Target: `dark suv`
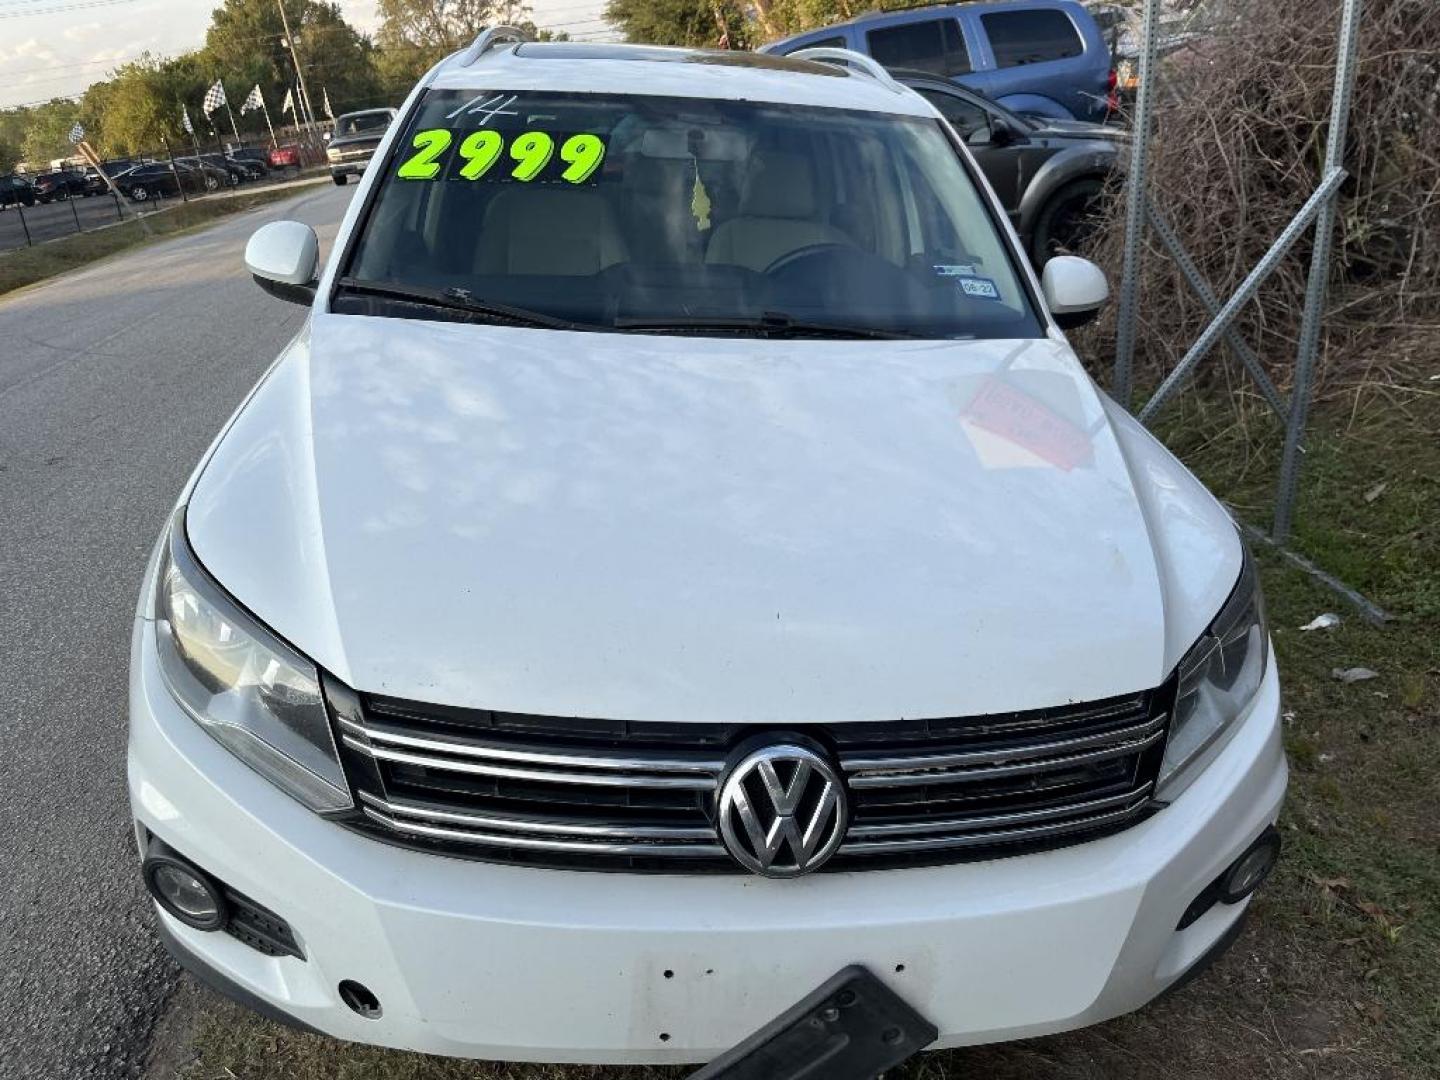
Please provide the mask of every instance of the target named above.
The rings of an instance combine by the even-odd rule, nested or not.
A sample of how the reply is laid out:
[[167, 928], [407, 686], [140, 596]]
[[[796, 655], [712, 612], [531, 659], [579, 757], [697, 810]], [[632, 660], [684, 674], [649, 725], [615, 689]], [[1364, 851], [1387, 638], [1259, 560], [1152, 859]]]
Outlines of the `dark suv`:
[[29, 181], [22, 177], [15, 175], [0, 176], [0, 208], [15, 205], [34, 206], [36, 202], [36, 194]]
[[337, 185], [346, 184], [351, 175], [360, 176], [396, 115], [396, 109], [382, 108], [344, 114], [336, 119], [333, 134], [329, 138], [326, 154], [332, 178]]
[[84, 174], [66, 169], [41, 174], [34, 179], [34, 190], [40, 202], [46, 203], [95, 194], [87, 183]]
[[982, 92], [1015, 112], [1044, 115], [1060, 119], [1105, 120], [1114, 107], [1115, 80], [1110, 50], [1096, 21], [1077, 0], [1009, 0], [1005, 2], [965, 3], [885, 13], [873, 12], [762, 46], [762, 52], [786, 55], [814, 46], [843, 48], [868, 54], [888, 68], [919, 69]]
[[965, 142], [1006, 211], [1035, 267], [1040, 270], [1053, 255], [1075, 253], [1090, 233], [1101, 195], [1121, 164], [1120, 150], [1128, 136], [1122, 129], [1098, 123], [1019, 115], [978, 93], [926, 72], [893, 70], [894, 77], [929, 100]]

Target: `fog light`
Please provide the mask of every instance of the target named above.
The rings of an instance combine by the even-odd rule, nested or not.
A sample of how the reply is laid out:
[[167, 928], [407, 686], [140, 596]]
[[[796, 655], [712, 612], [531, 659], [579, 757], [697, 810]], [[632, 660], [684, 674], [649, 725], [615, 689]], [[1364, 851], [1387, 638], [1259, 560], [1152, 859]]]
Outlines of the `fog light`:
[[152, 844], [152, 849], [145, 859], [142, 870], [147, 889], [166, 912], [185, 924], [202, 931], [218, 930], [225, 925], [228, 915], [225, 901], [217, 885], [199, 870], [166, 851], [158, 852]]
[[1219, 897], [1224, 903], [1231, 904], [1237, 903], [1249, 896], [1267, 879], [1277, 862], [1281, 845], [1279, 833], [1271, 827], [1223, 874], [1218, 884]]
[[1177, 926], [1177, 930], [1184, 930], [1197, 921], [1218, 902], [1236, 904], [1253, 894], [1266, 880], [1277, 862], [1282, 847], [1279, 833], [1272, 825], [1218, 877], [1203, 889], [1185, 910]]

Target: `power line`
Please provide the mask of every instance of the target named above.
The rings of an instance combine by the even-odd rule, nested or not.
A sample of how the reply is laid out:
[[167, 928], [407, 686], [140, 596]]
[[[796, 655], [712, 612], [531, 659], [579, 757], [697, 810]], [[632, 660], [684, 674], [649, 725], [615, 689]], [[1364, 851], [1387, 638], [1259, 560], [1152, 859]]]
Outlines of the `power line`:
[[71, 11], [110, 7], [135, 2], [135, 0], [80, 0], [80, 2], [74, 2], [52, 7], [20, 10], [0, 10], [0, 19], [6, 19], [67, 13]]

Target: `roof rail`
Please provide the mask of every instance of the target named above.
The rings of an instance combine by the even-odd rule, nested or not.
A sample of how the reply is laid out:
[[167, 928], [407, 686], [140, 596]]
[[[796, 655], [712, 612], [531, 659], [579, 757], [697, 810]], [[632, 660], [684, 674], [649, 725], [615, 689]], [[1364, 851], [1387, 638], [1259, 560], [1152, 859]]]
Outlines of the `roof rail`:
[[908, 89], [895, 80], [882, 65], [871, 57], [850, 49], [831, 47], [810, 47], [786, 54], [786, 59], [800, 59], [845, 65], [856, 68], [886, 88], [898, 93], [907, 93]]
[[468, 67], [488, 51], [503, 42], [523, 43], [534, 39], [525, 31], [512, 26], [504, 25], [486, 29], [477, 36], [474, 41], [460, 56], [458, 65]]

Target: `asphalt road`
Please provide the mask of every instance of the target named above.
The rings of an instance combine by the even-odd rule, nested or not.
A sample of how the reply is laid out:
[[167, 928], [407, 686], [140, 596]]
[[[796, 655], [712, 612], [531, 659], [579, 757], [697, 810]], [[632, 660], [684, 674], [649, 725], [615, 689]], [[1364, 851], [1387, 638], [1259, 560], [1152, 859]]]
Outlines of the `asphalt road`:
[[142, 249], [0, 301], [0, 1003], [0, 1075], [9, 1080], [97, 1080], [138, 1074], [152, 1022], [179, 973], [157, 944], [141, 886], [124, 785], [126, 695], [129, 629], [145, 559], [184, 480], [220, 426], [302, 321], [305, 310], [267, 297], [247, 278], [241, 261], [245, 238], [262, 222], [291, 216], [317, 226], [325, 251], [354, 189], [325, 186], [194, 234]]

